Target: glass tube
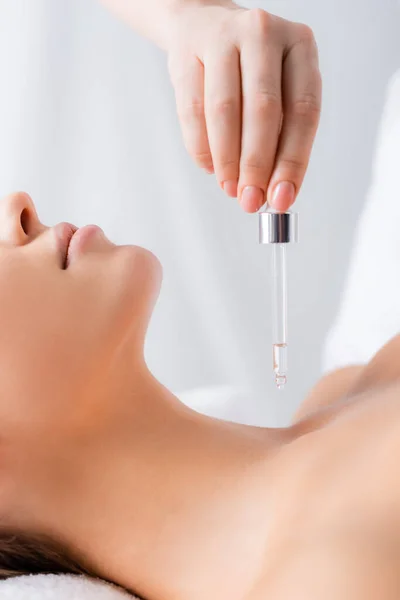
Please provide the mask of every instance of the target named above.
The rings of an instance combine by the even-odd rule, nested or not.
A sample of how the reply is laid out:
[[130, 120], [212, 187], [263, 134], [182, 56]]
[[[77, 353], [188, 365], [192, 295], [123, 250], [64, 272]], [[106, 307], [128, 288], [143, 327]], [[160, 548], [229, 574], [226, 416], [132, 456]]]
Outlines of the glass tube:
[[275, 381], [278, 389], [283, 389], [287, 381], [287, 287], [286, 254], [286, 244], [282, 243], [274, 243], [272, 246], [272, 292], [273, 296], [272, 301], [273, 339], [273, 368], [275, 375]]

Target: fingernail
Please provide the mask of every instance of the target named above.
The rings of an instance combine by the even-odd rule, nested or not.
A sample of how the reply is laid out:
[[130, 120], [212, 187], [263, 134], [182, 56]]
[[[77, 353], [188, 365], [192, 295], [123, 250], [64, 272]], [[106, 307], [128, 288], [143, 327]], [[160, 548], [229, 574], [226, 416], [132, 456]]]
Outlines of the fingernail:
[[272, 198], [270, 202], [270, 206], [275, 209], [280, 211], [284, 211], [288, 209], [293, 203], [295, 199], [295, 195], [296, 191], [293, 183], [284, 181], [278, 184], [275, 189], [273, 193]]
[[237, 197], [237, 191], [238, 181], [236, 180], [225, 180], [222, 185], [225, 192], [228, 196], [233, 197]]
[[214, 174], [214, 169], [211, 165], [211, 167], [206, 167], [204, 168], [207, 173], [210, 174]]
[[258, 211], [265, 202], [265, 195], [264, 191], [260, 188], [253, 186], [246, 186], [243, 190], [240, 200], [240, 204], [245, 211], [251, 213]]

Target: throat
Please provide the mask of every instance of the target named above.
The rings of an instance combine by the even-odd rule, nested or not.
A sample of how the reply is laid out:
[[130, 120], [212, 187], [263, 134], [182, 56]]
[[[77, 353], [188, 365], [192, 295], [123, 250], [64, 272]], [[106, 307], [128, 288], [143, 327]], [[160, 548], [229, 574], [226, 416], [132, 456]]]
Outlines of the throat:
[[[216, 597], [242, 600], [258, 575], [264, 559], [268, 525], [268, 463], [264, 446], [247, 431], [217, 423], [209, 428], [201, 419], [196, 423], [189, 419], [180, 432], [176, 430], [166, 446], [158, 445], [147, 454], [146, 467], [134, 470], [142, 474], [135, 501], [125, 516], [123, 529], [124, 543], [118, 542], [120, 556], [119, 565], [125, 565], [124, 572], [118, 572], [119, 580], [123, 580], [128, 588], [136, 590], [142, 597], [166, 600], [204, 600], [212, 589]], [[233, 578], [225, 577], [228, 572], [235, 573]], [[133, 564], [138, 567], [135, 573], [131, 570]]]
[[[87, 467], [80, 483], [80, 499], [74, 503], [79, 508], [64, 521], [73, 522], [74, 543], [100, 576], [119, 584], [143, 598], [166, 600], [204, 600], [212, 589], [215, 597], [242, 600], [257, 578], [264, 559], [269, 517], [268, 502], [271, 476], [270, 457], [281, 442], [279, 432], [224, 422], [198, 414], [184, 406], [156, 381], [142, 396], [140, 410], [137, 401], [118, 421], [114, 431], [103, 437], [102, 444], [92, 455], [86, 457]], [[236, 574], [231, 578], [226, 576], [226, 572]]]

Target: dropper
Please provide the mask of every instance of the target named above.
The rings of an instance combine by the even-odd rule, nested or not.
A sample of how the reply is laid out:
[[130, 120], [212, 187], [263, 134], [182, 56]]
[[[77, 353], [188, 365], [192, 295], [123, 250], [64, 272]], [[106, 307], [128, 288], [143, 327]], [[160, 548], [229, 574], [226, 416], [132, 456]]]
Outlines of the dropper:
[[287, 319], [287, 279], [286, 256], [286, 244], [298, 242], [298, 214], [290, 212], [279, 213], [269, 208], [263, 212], [259, 213], [259, 241], [263, 244], [272, 244], [272, 328], [273, 368], [276, 384], [279, 390], [284, 388], [287, 381], [288, 360]]

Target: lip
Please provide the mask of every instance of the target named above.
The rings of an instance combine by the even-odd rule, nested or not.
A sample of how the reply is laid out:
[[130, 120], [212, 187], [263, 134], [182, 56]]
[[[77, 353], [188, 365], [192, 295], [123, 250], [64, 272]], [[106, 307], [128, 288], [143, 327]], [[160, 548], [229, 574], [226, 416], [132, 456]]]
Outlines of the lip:
[[60, 223], [54, 227], [54, 230], [56, 235], [58, 250], [60, 258], [61, 268], [66, 270], [67, 257], [69, 245], [72, 238], [78, 229], [77, 227], [69, 223], [63, 222], [65, 223]]
[[75, 231], [70, 239], [67, 249], [65, 265], [65, 268], [68, 268], [72, 261], [76, 260], [77, 257], [85, 251], [85, 247], [92, 238], [100, 233], [104, 238], [104, 232], [99, 226], [95, 225], [87, 225], [80, 228]]
[[61, 223], [54, 227], [58, 244], [58, 249], [60, 256], [60, 260], [62, 269], [67, 269], [72, 261], [80, 254], [84, 251], [86, 243], [95, 235], [99, 233], [104, 235], [102, 229], [95, 225], [89, 225], [79, 228], [69, 223]]

